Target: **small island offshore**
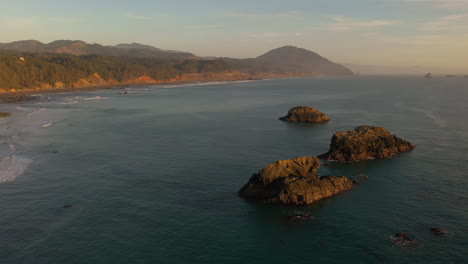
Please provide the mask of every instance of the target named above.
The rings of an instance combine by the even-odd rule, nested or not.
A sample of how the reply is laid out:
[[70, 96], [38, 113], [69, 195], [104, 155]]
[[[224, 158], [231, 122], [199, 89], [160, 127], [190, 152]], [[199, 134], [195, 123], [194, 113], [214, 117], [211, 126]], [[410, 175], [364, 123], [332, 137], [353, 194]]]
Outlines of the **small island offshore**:
[[321, 112], [317, 109], [312, 107], [304, 106], [296, 106], [298, 107], [294, 107], [289, 110], [287, 115], [279, 118], [280, 120], [290, 122], [303, 122], [320, 123], [329, 121], [330, 119], [327, 115]]
[[321, 177], [316, 174], [320, 166], [320, 160], [315, 157], [303, 157], [301, 158], [286, 160], [281, 160], [268, 165], [264, 168], [252, 176], [248, 182], [239, 190], [239, 196], [256, 200], [261, 200], [269, 203], [282, 204], [292, 204], [301, 205], [310, 204], [322, 199], [329, 197], [349, 189], [353, 188], [353, 182], [347, 178], [342, 176], [325, 176]]
[[[0, 92], [9, 92], [47, 90], [61, 90], [122, 85], [169, 83], [173, 82], [253, 80], [268, 78], [319, 76], [320, 75], [352, 75], [352, 71], [345, 67], [330, 61], [311, 51], [291, 46], [286, 46], [272, 50], [260, 56], [250, 59], [221, 58], [211, 57], [200, 57], [188, 52], [168, 51], [137, 43], [112, 46], [104, 46], [97, 44], [89, 44], [82, 41], [71, 41], [61, 40], [45, 44], [38, 41], [31, 40], [0, 44]], [[300, 64], [296, 59], [301, 57]]]

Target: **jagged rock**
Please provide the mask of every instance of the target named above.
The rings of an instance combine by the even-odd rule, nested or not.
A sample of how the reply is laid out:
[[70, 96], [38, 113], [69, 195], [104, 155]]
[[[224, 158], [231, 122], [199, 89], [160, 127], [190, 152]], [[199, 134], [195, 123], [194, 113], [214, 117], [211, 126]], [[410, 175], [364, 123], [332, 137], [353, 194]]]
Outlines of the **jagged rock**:
[[294, 107], [289, 110], [287, 115], [283, 117], [278, 118], [283, 121], [294, 122], [326, 122], [330, 120], [330, 118], [325, 114], [321, 112], [315, 108], [304, 106], [296, 106], [298, 107]]
[[344, 177], [326, 176], [320, 177], [316, 174], [320, 166], [320, 162], [318, 158], [314, 157], [304, 157], [300, 158], [287, 160], [281, 160], [268, 165], [250, 178], [249, 182], [242, 187], [239, 192], [240, 196], [253, 199], [262, 200], [270, 203], [291, 204], [297, 204], [299, 205], [310, 204], [314, 202], [352, 188], [353, 184], [348, 178]]
[[344, 161], [357, 161], [369, 159], [381, 159], [393, 157], [397, 153], [410, 151], [416, 147], [409, 142], [389, 133], [385, 128], [370, 126], [360, 126], [351, 131], [335, 133], [332, 138], [329, 151], [319, 156], [319, 158], [327, 160]]

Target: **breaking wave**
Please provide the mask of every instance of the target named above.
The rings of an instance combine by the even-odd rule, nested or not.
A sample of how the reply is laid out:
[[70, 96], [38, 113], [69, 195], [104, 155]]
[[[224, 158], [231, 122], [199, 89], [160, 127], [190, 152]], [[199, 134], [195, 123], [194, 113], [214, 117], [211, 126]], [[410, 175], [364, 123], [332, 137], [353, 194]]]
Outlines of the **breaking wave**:
[[41, 108], [39, 109], [34, 111], [28, 114], [27, 116], [30, 117], [36, 114], [47, 110], [47, 108]]
[[108, 97], [95, 96], [97, 97], [92, 97], [83, 99], [84, 101], [93, 100], [100, 100], [105, 99]]
[[15, 179], [15, 178], [23, 173], [32, 161], [30, 159], [23, 157], [17, 156], [13, 154], [12, 154], [2, 159], [0, 165], [0, 183], [11, 181]]

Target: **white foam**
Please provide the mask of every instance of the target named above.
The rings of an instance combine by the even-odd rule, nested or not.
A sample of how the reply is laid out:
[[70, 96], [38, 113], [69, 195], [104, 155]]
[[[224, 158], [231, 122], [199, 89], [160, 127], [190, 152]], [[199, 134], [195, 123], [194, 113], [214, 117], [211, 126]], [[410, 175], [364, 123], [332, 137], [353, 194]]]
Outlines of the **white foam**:
[[53, 121], [52, 123], [48, 123], [41, 126], [41, 127], [45, 128], [49, 127], [55, 123]]
[[105, 99], [108, 97], [95, 96], [97, 97], [93, 97], [82, 99], [86, 101], [91, 100], [100, 100]]
[[217, 85], [229, 83], [234, 83], [236, 82], [220, 81], [212, 81], [214, 82], [210, 82], [192, 83], [182, 84], [164, 85], [158, 85], [153, 87], [158, 88], [168, 88], [185, 87], [191, 87], [200, 86]]
[[0, 162], [0, 183], [11, 181], [13, 180], [20, 175], [23, 174], [26, 169], [32, 161], [29, 159], [23, 157], [19, 157], [15, 155], [11, 155], [6, 157]]
[[65, 102], [59, 103], [57, 104], [65, 105], [76, 104], [80, 102], [78, 101], [67, 101]]
[[19, 111], [26, 111], [27, 109], [23, 107], [19, 106], [18, 105], [15, 109]]
[[47, 110], [47, 108], [43, 108], [36, 110], [32, 112], [27, 115], [29, 117], [33, 116], [33, 115], [41, 112]]

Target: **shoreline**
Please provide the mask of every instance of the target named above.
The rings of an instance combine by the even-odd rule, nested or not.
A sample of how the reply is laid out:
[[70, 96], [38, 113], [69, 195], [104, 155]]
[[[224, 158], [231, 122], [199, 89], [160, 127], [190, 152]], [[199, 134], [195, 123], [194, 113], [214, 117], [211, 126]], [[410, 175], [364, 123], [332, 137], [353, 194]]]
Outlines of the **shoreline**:
[[269, 79], [295, 78], [314, 77], [317, 76], [310, 76], [298, 75], [294, 76], [288, 75], [279, 75], [275, 76], [265, 76], [265, 78], [239, 78], [237, 79], [227, 78], [200, 80], [176, 80], [149, 82], [136, 82], [120, 83], [79, 87], [60, 88], [38, 89], [27, 89], [11, 91], [0, 91], [0, 104], [5, 103], [17, 103], [25, 101], [34, 100], [35, 95], [59, 93], [80, 92], [101, 90], [112, 89], [116, 89], [133, 86], [167, 85], [168, 84], [194, 84], [200, 82], [220, 82], [218, 81], [226, 82], [249, 81], [259, 81]]

